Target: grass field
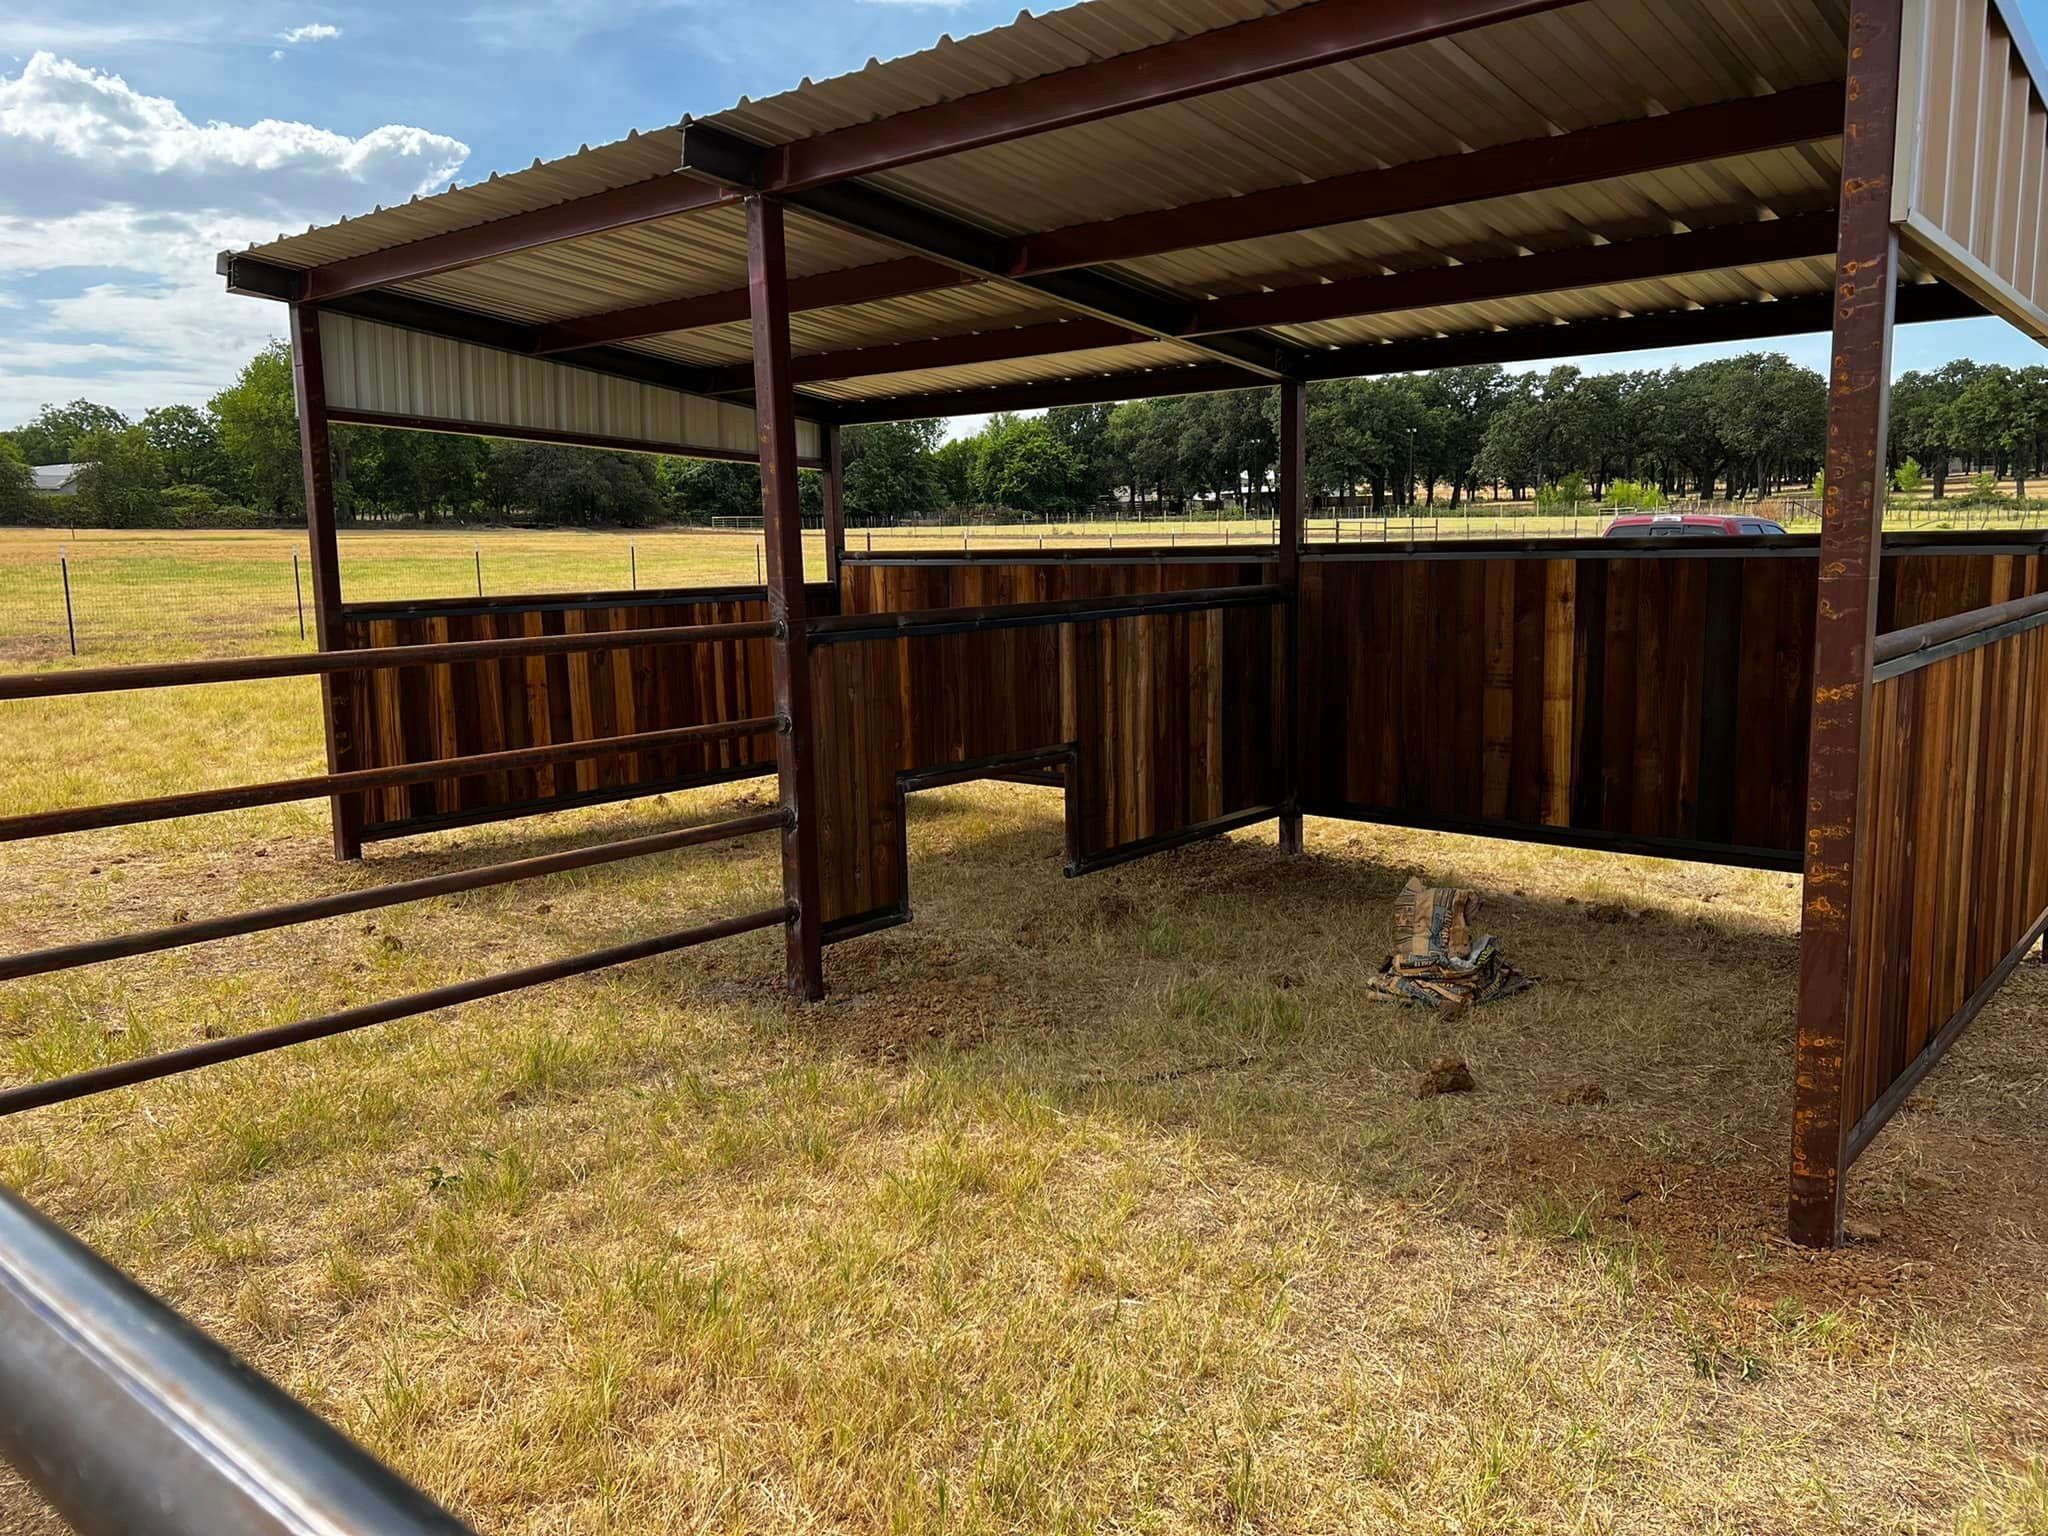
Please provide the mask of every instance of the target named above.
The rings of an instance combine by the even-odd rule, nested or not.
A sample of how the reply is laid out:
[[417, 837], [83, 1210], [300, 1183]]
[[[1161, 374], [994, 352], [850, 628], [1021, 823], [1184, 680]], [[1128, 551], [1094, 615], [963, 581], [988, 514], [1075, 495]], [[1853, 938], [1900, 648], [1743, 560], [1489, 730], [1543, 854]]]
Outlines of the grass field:
[[[1852, 1212], [1882, 1235], [1827, 1256], [1783, 1243], [1797, 892], [1791, 878], [1310, 821], [1305, 859], [1283, 859], [1267, 826], [1085, 880], [1063, 880], [1055, 794], [988, 784], [919, 795], [909, 831], [917, 923], [833, 948], [826, 1004], [790, 1005], [767, 934], [0, 1123], [0, 1176], [490, 1533], [1223, 1531], [2048, 1534], [2048, 968], [2027, 963], [1853, 1175]], [[0, 1074], [15, 1082], [755, 908], [779, 888], [774, 850], [757, 840], [0, 987]], [[727, 814], [769, 796], [753, 784], [382, 846], [358, 869], [333, 865], [314, 805], [0, 847], [0, 947], [19, 950]], [[0, 813], [315, 770], [321, 754], [312, 686], [296, 681], [0, 706]], [[1451, 1020], [1366, 1000], [1393, 893], [1410, 873], [1481, 889], [1487, 923], [1538, 987]], [[1477, 1094], [1418, 1099], [1424, 1064], [1452, 1052], [1472, 1063]], [[0, 1533], [56, 1529], [19, 1485], [0, 1481]]]

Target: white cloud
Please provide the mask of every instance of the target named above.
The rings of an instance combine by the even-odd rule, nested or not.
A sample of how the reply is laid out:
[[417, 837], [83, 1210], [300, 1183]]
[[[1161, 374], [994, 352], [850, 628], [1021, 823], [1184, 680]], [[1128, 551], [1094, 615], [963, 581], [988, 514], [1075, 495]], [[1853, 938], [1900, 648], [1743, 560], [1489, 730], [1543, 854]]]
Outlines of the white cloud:
[[367, 201], [392, 201], [445, 183], [469, 155], [465, 143], [415, 127], [387, 124], [355, 139], [301, 122], [267, 119], [249, 124], [192, 121], [170, 99], [143, 95], [117, 75], [97, 72], [46, 52], [33, 55], [17, 77], [0, 77], [0, 206], [37, 202], [45, 213], [62, 213], [107, 200], [186, 208], [262, 200], [281, 209], [352, 208]]
[[282, 61], [285, 56], [283, 49], [273, 49], [269, 56], [270, 62], [275, 63]]
[[312, 23], [294, 27], [277, 35], [287, 45], [328, 41], [342, 36], [339, 27], [324, 23]]
[[285, 325], [275, 305], [227, 296], [214, 269], [214, 254], [443, 185], [460, 169], [469, 151], [458, 139], [396, 124], [354, 138], [299, 122], [194, 122], [166, 98], [143, 95], [118, 77], [40, 52], [15, 76], [0, 75], [0, 358], [0, 426], [22, 419], [45, 400], [89, 396], [131, 411], [174, 401], [199, 402], [230, 381], [239, 363]]

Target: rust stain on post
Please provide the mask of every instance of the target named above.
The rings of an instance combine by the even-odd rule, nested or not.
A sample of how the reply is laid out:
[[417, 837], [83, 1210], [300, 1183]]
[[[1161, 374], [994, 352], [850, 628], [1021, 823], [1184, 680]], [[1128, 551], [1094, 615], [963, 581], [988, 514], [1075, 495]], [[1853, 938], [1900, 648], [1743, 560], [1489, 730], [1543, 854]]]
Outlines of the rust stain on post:
[[1884, 493], [1881, 466], [1886, 435], [1896, 262], [1889, 193], [1895, 139], [1902, 0], [1859, 6], [1850, 19], [1830, 399], [1809, 766], [1809, 786], [1789, 1227], [1796, 1241], [1830, 1247], [1840, 1239], [1842, 1165], [1845, 1157], [1844, 1076], [1860, 1016], [1855, 980], [1857, 917], [1853, 876], [1866, 834], [1867, 711]]

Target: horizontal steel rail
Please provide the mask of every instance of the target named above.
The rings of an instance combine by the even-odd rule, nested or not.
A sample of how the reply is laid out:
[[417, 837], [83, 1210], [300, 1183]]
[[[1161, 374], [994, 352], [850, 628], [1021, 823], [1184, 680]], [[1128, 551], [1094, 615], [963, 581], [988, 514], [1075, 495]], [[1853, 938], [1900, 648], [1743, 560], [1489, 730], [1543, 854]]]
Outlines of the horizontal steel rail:
[[0, 1189], [0, 1452], [76, 1532], [91, 1536], [465, 1536], [471, 1530], [371, 1455], [10, 1192]]
[[788, 825], [788, 812], [777, 810], [549, 854], [454, 871], [238, 913], [0, 957], [1, 982], [400, 905], [409, 902], [489, 888], [659, 854], [783, 828]]
[[617, 753], [645, 752], [779, 731], [780, 718], [769, 716], [457, 757], [131, 800], [0, 818], [0, 842], [173, 819], [412, 784], [532, 768]]
[[722, 623], [363, 648], [294, 655], [218, 659], [0, 675], [0, 700], [36, 699], [96, 693], [357, 672], [369, 670], [672, 645], [773, 638], [782, 632], [777, 620]]
[[207, 1041], [0, 1092], [0, 1117], [210, 1066], [613, 967], [790, 922], [793, 909], [785, 905], [619, 945], [250, 1032], [242, 1035]]
[[806, 631], [810, 644], [819, 645], [1046, 626], [1158, 614], [1276, 605], [1286, 600], [1285, 588], [1275, 585], [1247, 585], [1168, 592], [1065, 600], [1055, 602], [836, 616], [812, 620]]
[[1964, 652], [2048, 622], [2048, 593], [2040, 593], [1934, 620], [1878, 636], [1873, 647], [1874, 681], [1918, 669], [1946, 657]]

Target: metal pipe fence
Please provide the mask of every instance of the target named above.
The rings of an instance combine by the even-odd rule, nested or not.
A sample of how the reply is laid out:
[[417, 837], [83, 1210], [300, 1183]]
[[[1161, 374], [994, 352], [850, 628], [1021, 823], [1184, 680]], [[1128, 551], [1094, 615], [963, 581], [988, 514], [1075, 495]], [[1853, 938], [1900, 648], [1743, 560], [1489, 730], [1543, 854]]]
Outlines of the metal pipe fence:
[[0, 1452], [75, 1531], [91, 1536], [468, 1536], [470, 1528], [8, 1190], [0, 1189]]

